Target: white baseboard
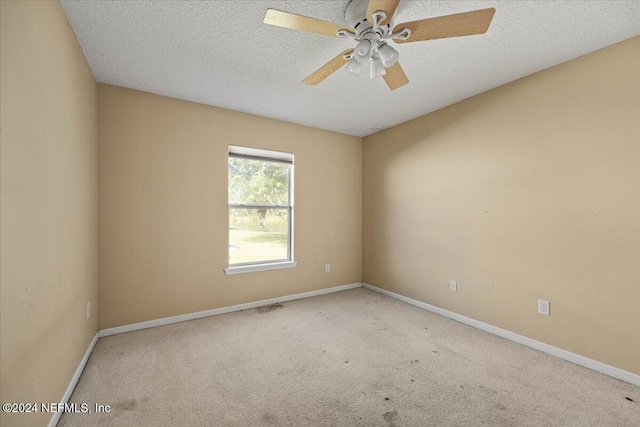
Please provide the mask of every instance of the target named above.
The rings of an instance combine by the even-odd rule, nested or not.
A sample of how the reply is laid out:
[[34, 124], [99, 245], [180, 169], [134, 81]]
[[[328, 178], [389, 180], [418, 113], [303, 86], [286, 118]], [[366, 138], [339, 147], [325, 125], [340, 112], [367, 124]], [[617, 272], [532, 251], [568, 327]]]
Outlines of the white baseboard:
[[[76, 370], [60, 402], [61, 403], [68, 403], [69, 400], [77, 384], [82, 373], [100, 335], [96, 332]], [[48, 427], [55, 427], [57, 424], [63, 412], [55, 412], [48, 423]]]
[[366, 283], [362, 283], [363, 287], [399, 300], [415, 306], [490, 333], [515, 342], [532, 348], [593, 370], [627, 382], [635, 385], [640, 386], [640, 375], [629, 372], [571, 352], [515, 333], [441, 308], [406, 297]]
[[274, 304], [289, 301], [317, 296], [357, 288], [363, 286], [360, 282], [350, 284], [290, 295], [235, 305], [180, 315], [132, 324], [116, 327], [104, 329], [98, 331], [99, 336], [102, 337], [149, 328], [212, 316]]

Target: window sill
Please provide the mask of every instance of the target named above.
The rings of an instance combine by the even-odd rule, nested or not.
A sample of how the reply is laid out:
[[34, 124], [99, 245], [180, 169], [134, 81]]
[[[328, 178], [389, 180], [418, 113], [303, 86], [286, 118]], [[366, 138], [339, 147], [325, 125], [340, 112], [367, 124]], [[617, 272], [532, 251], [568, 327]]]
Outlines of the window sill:
[[239, 274], [246, 273], [264, 271], [281, 269], [290, 268], [296, 267], [297, 263], [296, 261], [288, 261], [284, 262], [277, 262], [273, 263], [257, 264], [237, 266], [229, 267], [224, 270], [227, 275]]

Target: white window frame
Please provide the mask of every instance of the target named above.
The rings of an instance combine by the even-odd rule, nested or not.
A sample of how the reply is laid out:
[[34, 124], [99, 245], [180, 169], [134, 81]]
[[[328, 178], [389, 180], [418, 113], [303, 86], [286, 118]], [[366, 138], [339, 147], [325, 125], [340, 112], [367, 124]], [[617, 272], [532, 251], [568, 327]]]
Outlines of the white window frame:
[[297, 263], [294, 259], [294, 201], [293, 197], [294, 193], [293, 189], [294, 185], [294, 170], [293, 153], [289, 153], [255, 148], [236, 146], [229, 146], [228, 157], [236, 157], [274, 162], [280, 162], [290, 164], [289, 175], [289, 183], [288, 187], [289, 195], [289, 204], [281, 206], [254, 205], [252, 204], [234, 204], [228, 203], [227, 218], [229, 222], [229, 210], [233, 208], [276, 208], [289, 210], [288, 239], [288, 260], [279, 260], [259, 262], [251, 262], [236, 264], [231, 264], [224, 270], [227, 275], [272, 270], [290, 268], [296, 267]]

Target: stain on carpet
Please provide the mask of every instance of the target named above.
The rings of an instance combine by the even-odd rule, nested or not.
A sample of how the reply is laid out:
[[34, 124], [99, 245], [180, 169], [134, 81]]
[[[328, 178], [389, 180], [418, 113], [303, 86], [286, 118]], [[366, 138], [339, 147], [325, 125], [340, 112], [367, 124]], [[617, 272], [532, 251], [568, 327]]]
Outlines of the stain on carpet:
[[273, 304], [260, 307], [257, 308], [258, 313], [262, 314], [277, 310], [278, 309], [285, 308], [283, 307], [285, 306], [280, 303], [275, 303], [277, 304]]
[[386, 412], [382, 415], [384, 420], [391, 426], [393, 426], [396, 418], [397, 418], [398, 414], [397, 411], [393, 410], [395, 411], [388, 411]]
[[119, 402], [113, 405], [113, 409], [120, 410], [129, 411], [135, 409], [137, 405], [137, 403], [135, 399], [128, 399]]
[[262, 417], [262, 421], [267, 424], [277, 424], [278, 420], [276, 416], [273, 414], [269, 413], [265, 413]]

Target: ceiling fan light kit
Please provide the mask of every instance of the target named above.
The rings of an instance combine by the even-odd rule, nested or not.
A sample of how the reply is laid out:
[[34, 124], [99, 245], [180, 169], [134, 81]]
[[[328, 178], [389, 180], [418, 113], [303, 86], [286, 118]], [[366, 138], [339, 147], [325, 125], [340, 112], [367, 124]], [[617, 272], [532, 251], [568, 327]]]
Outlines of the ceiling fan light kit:
[[[374, 11], [372, 15], [373, 23], [368, 20], [367, 15], [369, 4], [367, 0], [352, 0], [349, 4], [346, 11], [346, 19], [349, 26], [355, 29], [355, 34], [347, 30], [338, 32], [338, 37], [349, 37], [359, 42], [347, 66], [347, 70], [357, 75], [361, 72], [364, 64], [368, 63], [369, 73], [371, 79], [387, 74], [385, 69], [394, 65], [398, 58], [398, 52], [385, 42], [393, 37], [391, 32], [392, 24], [392, 19], [388, 20], [385, 11]], [[385, 20], [387, 24], [382, 24]]]
[[382, 61], [385, 68], [388, 68], [392, 66], [397, 62], [399, 57], [399, 53], [392, 47], [385, 43], [383, 43], [378, 49], [379, 56]]
[[385, 75], [386, 73], [385, 67], [384, 67], [382, 62], [379, 57], [375, 58], [370, 59], [370, 77], [371, 79]]
[[360, 74], [366, 64], [371, 78], [383, 77], [389, 88], [393, 90], [405, 85], [409, 82], [398, 61], [400, 53], [387, 42], [403, 43], [480, 34], [487, 31], [495, 12], [493, 8], [409, 22], [393, 26], [395, 17], [400, 0], [351, 0], [346, 10], [347, 28], [336, 24], [272, 9], [268, 9], [263, 22], [276, 26], [343, 38], [350, 38], [357, 42], [356, 47], [341, 53], [304, 80], [305, 84], [316, 85], [345, 65], [347, 70], [354, 74]]

